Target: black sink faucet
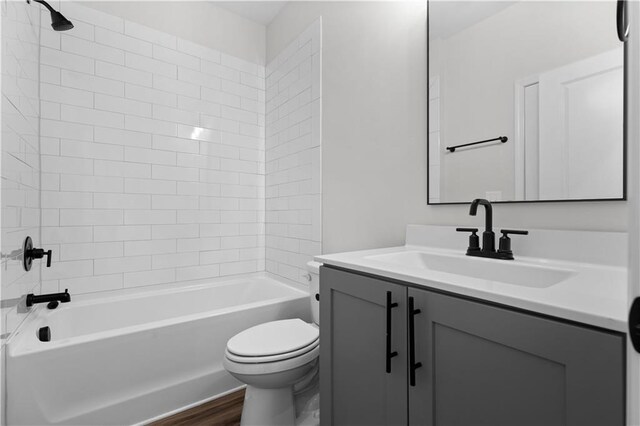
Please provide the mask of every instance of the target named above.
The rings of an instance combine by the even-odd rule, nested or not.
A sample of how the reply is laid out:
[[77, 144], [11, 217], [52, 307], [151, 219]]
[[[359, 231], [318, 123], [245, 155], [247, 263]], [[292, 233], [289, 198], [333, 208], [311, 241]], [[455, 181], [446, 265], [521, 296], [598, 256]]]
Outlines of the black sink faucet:
[[468, 256], [483, 257], [507, 260], [514, 260], [509, 234], [527, 235], [528, 231], [502, 229], [501, 232], [503, 235], [500, 239], [499, 249], [496, 252], [495, 245], [495, 234], [492, 229], [493, 225], [493, 216], [492, 205], [487, 199], [476, 199], [471, 202], [469, 214], [476, 217], [478, 205], [485, 206], [485, 229], [482, 235], [482, 246], [480, 249], [479, 238], [476, 234], [478, 228], [457, 228], [457, 232], [471, 232], [469, 239], [469, 245], [466, 253]]
[[470, 205], [469, 214], [476, 217], [478, 205], [481, 205], [485, 207], [485, 229], [482, 235], [482, 252], [495, 252], [495, 234], [492, 229], [493, 225], [493, 216], [492, 205], [487, 199], [474, 199]]

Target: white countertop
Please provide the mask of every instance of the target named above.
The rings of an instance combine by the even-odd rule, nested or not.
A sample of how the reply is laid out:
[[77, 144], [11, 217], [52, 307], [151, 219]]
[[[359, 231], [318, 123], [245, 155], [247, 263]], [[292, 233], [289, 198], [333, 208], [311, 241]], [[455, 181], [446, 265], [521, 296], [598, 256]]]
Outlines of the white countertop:
[[516, 264], [539, 266], [568, 270], [572, 272], [568, 278], [556, 284], [545, 288], [529, 287], [481, 279], [428, 269], [394, 264], [370, 258], [372, 256], [411, 251], [460, 256], [464, 256], [464, 251], [437, 247], [407, 245], [405, 246], [316, 256], [315, 260], [322, 263], [410, 283], [427, 288], [436, 289], [489, 301], [565, 319], [621, 332], [627, 332], [627, 271], [625, 267], [605, 264], [585, 263], [564, 260], [560, 261], [518, 256], [513, 261], [475, 258], [479, 261], [500, 263], [505, 262]]

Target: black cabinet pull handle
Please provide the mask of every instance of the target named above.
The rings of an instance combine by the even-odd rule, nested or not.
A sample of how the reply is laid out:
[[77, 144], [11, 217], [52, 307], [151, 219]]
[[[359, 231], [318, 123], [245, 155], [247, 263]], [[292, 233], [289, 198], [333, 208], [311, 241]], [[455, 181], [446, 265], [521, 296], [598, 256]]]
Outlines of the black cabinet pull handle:
[[391, 342], [392, 338], [391, 329], [392, 324], [391, 313], [391, 309], [397, 307], [399, 303], [392, 303], [392, 292], [387, 290], [386, 295], [386, 357], [386, 373], [391, 373], [391, 359], [399, 354], [395, 351], [391, 351]]
[[414, 309], [414, 297], [409, 297], [408, 307], [409, 317], [409, 374], [410, 372], [409, 382], [410, 386], [415, 387], [416, 385], [416, 370], [422, 366], [421, 362], [415, 362], [415, 323], [414, 316], [421, 313], [421, 309]]
[[627, 13], [627, 6], [625, 0], [617, 0], [617, 8], [616, 12], [617, 26], [617, 32], [619, 40], [624, 43], [628, 40], [630, 30], [629, 25]]

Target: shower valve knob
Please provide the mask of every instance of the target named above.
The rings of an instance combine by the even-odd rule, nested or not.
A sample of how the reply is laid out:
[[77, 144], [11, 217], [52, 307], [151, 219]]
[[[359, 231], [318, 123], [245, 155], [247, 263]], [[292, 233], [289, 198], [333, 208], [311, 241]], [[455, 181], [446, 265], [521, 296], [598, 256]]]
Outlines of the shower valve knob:
[[46, 266], [51, 267], [52, 250], [45, 250], [41, 248], [34, 248], [33, 243], [31, 237], [27, 236], [24, 243], [23, 248], [23, 266], [26, 271], [30, 270], [32, 266], [33, 259], [40, 259], [46, 256], [47, 258]]

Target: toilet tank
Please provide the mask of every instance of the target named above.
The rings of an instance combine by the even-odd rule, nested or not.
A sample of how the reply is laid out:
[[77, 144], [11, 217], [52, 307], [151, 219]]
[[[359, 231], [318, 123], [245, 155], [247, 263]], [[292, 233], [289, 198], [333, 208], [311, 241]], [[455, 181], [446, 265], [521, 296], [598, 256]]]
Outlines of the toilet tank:
[[307, 262], [308, 277], [310, 288], [309, 287], [310, 295], [310, 299], [312, 318], [314, 323], [319, 325], [319, 267], [323, 264], [313, 261]]

